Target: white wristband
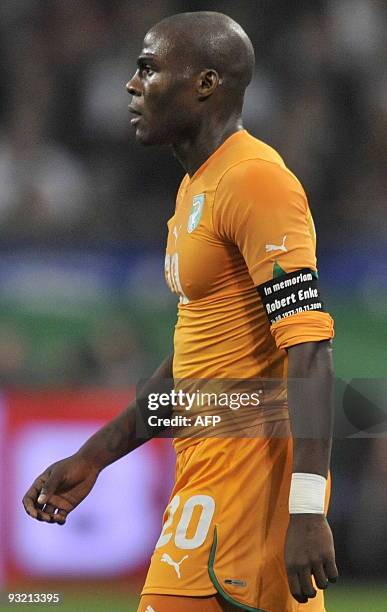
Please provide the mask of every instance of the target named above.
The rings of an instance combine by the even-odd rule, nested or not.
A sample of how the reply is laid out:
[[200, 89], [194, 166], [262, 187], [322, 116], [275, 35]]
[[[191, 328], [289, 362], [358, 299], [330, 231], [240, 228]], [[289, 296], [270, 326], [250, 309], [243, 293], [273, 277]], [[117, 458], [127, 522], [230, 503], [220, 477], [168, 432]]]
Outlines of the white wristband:
[[294, 514], [305, 513], [324, 514], [325, 493], [327, 480], [321, 475], [309, 473], [293, 473], [292, 475], [289, 498], [289, 513]]

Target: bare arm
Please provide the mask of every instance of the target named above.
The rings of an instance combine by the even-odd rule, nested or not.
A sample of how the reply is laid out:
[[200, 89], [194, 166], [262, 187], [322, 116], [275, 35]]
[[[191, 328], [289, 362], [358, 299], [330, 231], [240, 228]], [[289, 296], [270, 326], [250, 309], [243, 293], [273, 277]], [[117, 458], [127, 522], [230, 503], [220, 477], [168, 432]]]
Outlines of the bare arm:
[[[150, 431], [140, 425], [146, 423], [146, 414], [147, 398], [149, 393], [169, 392], [173, 387], [172, 372], [172, 363], [173, 357], [168, 357], [161, 365], [141, 390], [137, 397], [128, 408], [94, 434], [75, 454], [51, 465], [39, 476], [35, 480], [23, 498], [23, 504], [26, 511], [32, 518], [49, 523], [64, 524], [68, 515], [89, 493], [93, 487], [101, 470], [110, 464], [119, 459], [162, 431], [154, 428]], [[165, 408], [165, 416], [171, 411], [169, 406]], [[141, 438], [137, 434], [138, 426], [140, 426]]]
[[[79, 449], [78, 453], [83, 459], [92, 464], [99, 470], [116, 461], [144, 443], [159, 432], [155, 429], [143, 437], [137, 437], [137, 427], [143, 422], [147, 395], [151, 393], [159, 393], [162, 387], [164, 392], [166, 383], [172, 390], [173, 378], [172, 369], [173, 355], [167, 358], [159, 367], [141, 390], [135, 401], [115, 418], [98, 431]], [[169, 406], [165, 414], [159, 416], [167, 416], [170, 412]]]
[[328, 473], [330, 461], [333, 417], [333, 376], [332, 353], [330, 341], [310, 342], [294, 346], [288, 349], [288, 400], [294, 448], [293, 453], [293, 472], [302, 472], [320, 474], [326, 478]]
[[[329, 341], [299, 344], [288, 349], [288, 395], [289, 411], [293, 440], [293, 472], [313, 474], [327, 477], [330, 462], [333, 415], [333, 375], [331, 345]], [[335, 554], [332, 533], [324, 514], [304, 513], [290, 514], [290, 518], [286, 541], [285, 558], [290, 589], [295, 599], [302, 604], [317, 595], [311, 580], [313, 575], [317, 588], [325, 589], [329, 582], [334, 582], [338, 576], [335, 561]]]

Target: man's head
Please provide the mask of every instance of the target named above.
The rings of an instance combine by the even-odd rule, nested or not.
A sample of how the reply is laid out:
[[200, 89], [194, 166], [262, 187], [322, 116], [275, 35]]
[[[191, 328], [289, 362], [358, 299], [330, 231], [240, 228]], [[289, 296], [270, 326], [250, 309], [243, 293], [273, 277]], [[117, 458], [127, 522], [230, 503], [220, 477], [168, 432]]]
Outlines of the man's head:
[[143, 144], [173, 144], [192, 138], [209, 115], [222, 121], [241, 113], [245, 90], [252, 77], [254, 66], [254, 51], [250, 40], [242, 28], [228, 16], [214, 12], [193, 12], [174, 15], [159, 22], [146, 34], [142, 51], [138, 60], [138, 68], [126, 87], [133, 98], [130, 108], [140, 115], [133, 120], [136, 124], [136, 136]]

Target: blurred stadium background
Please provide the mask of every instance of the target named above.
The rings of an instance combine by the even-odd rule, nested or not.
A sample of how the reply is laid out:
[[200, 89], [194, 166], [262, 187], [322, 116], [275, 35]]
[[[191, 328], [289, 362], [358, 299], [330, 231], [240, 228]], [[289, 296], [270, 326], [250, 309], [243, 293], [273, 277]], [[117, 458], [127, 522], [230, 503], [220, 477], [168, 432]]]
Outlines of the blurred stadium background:
[[[66, 592], [65, 610], [134, 610], [148, 557], [157, 534], [174, 464], [169, 445], [152, 443], [103, 473], [100, 484], [63, 529], [34, 523], [21, 511], [20, 496], [33, 477], [47, 464], [74, 451], [89, 433], [127, 403], [137, 379], [149, 373], [170, 350], [176, 305], [163, 283], [163, 252], [168, 220], [182, 171], [168, 150], [141, 149], [135, 142], [129, 123], [125, 85], [134, 70], [144, 32], [162, 17], [186, 10], [219, 10], [241, 22], [253, 40], [257, 58], [256, 76], [248, 91], [244, 124], [253, 134], [275, 146], [305, 185], [318, 229], [320, 274], [328, 308], [336, 320], [336, 372], [342, 384], [353, 379], [378, 379], [369, 388], [379, 388], [386, 371], [387, 309], [387, 225], [386, 192], [387, 107], [386, 47], [387, 5], [379, 0], [220, 0], [216, 1], [154, 0], [147, 4], [126, 0], [2, 0], [0, 4], [0, 299], [0, 485], [3, 493], [0, 508], [0, 589]], [[328, 611], [387, 611], [387, 446], [382, 425], [378, 436], [365, 433], [361, 439], [336, 438], [333, 458], [334, 496], [330, 515], [335, 534], [342, 583], [329, 591]], [[383, 414], [383, 393], [378, 415]]]

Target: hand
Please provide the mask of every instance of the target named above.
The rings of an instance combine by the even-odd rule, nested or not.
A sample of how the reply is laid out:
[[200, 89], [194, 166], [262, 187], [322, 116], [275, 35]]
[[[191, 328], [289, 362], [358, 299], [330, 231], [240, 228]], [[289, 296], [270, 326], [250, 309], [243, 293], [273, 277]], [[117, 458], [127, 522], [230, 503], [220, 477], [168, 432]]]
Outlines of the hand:
[[306, 603], [308, 599], [316, 596], [316, 591], [313, 586], [311, 577], [313, 576], [318, 589], [325, 589], [330, 582], [337, 582], [338, 573], [335, 562], [335, 554], [332, 534], [325, 515], [319, 514], [291, 514], [285, 545], [285, 560], [290, 590], [294, 598], [300, 603]]
[[80, 455], [76, 454], [57, 462], [48, 467], [34, 482], [23, 498], [23, 504], [26, 511], [32, 518], [49, 523], [64, 524], [67, 516], [88, 494], [94, 486], [99, 473], [98, 469], [86, 461]]

